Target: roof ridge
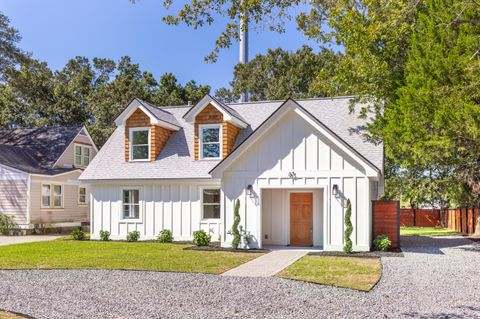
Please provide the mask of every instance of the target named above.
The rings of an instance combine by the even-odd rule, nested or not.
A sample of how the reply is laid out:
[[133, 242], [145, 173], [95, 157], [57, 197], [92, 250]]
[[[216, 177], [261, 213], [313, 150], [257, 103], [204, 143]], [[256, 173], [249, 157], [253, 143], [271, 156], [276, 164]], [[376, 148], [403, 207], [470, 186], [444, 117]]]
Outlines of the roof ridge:
[[[355, 97], [357, 97], [353, 95], [349, 96], [348, 95], [344, 96], [323, 97], [303, 98], [295, 98], [289, 97], [295, 101], [302, 101], [319, 100], [323, 100], [344, 99], [350, 99]], [[229, 103], [225, 105], [230, 106], [237, 106], [245, 104], [260, 104], [275, 103], [284, 102], [289, 99], [288, 97], [287, 99], [269, 100], [253, 101]]]

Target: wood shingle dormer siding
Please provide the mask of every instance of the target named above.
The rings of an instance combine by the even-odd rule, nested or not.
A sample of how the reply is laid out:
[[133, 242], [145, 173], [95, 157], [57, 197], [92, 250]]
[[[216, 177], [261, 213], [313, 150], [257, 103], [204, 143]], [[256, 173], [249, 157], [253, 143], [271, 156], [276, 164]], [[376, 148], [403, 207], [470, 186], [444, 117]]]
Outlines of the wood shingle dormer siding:
[[221, 112], [213, 105], [209, 104], [200, 112], [196, 115], [194, 125], [194, 159], [197, 160], [200, 158], [199, 126], [205, 124], [222, 124], [222, 142], [221, 140], [222, 148], [222, 158], [228, 155], [233, 148], [235, 142], [240, 129], [234, 125], [226, 121], [224, 121], [222, 112]]
[[222, 156], [223, 158], [227, 156], [232, 150], [239, 132], [240, 128], [228, 122], [224, 121], [223, 120], [222, 129]]
[[163, 147], [171, 135], [171, 131], [165, 128], [150, 124], [151, 122], [149, 117], [142, 110], [138, 108], [125, 122], [125, 160], [126, 162], [130, 161], [130, 129], [139, 127], [150, 128], [150, 151], [149, 160], [151, 161], [155, 160], [163, 148]]

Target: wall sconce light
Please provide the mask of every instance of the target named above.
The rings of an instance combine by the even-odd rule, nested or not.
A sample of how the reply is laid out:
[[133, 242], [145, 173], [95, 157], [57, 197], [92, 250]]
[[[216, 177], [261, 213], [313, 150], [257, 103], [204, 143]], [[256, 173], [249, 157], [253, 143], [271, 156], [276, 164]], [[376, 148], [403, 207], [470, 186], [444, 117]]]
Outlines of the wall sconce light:
[[248, 186], [247, 184], [246, 192], [247, 196], [250, 196], [251, 198], [253, 191], [253, 187], [250, 183]]
[[336, 184], [334, 184], [332, 188], [332, 195], [336, 197], [338, 196], [338, 185]]

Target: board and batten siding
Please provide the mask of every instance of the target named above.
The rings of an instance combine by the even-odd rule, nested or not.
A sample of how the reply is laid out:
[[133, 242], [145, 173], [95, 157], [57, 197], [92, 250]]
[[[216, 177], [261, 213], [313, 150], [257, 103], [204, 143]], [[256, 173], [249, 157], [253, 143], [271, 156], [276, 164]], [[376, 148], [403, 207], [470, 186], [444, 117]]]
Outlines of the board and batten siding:
[[[30, 196], [30, 224], [42, 224], [46, 225], [61, 224], [78, 224], [89, 221], [88, 196], [89, 186], [83, 185], [78, 185], [76, 181], [82, 172], [77, 171], [72, 172], [55, 176], [35, 175], [31, 175]], [[59, 184], [63, 185], [63, 208], [41, 208], [41, 185], [44, 184]], [[78, 204], [78, 191], [79, 187], [86, 187], [87, 195], [87, 205]]]
[[[212, 241], [217, 241], [220, 235], [221, 227], [221, 220], [203, 220], [202, 215], [200, 193], [202, 188], [220, 187], [217, 185], [193, 184], [180, 184], [104, 185], [91, 185], [91, 207], [92, 221], [91, 226], [92, 238], [99, 238], [100, 229], [110, 231], [112, 239], [125, 239], [128, 232], [135, 230], [140, 232], [140, 240], [148, 240], [155, 239], [161, 230], [166, 229], [171, 230], [175, 241], [193, 240], [193, 231], [202, 229], [212, 236]], [[129, 189], [139, 189], [140, 216], [139, 220], [122, 219], [122, 192]]]
[[[292, 190], [307, 189], [322, 189], [326, 195], [323, 199], [325, 210], [323, 214], [323, 249], [328, 250], [341, 250], [343, 245], [344, 217], [347, 197], [352, 201], [352, 223], [354, 227], [352, 238], [355, 250], [366, 250], [370, 249], [371, 211], [370, 204], [371, 200], [370, 181], [366, 174], [364, 167], [341, 150], [339, 146], [331, 141], [296, 113], [290, 110], [268, 131], [228, 167], [222, 173], [223, 206], [222, 217], [224, 221], [223, 240], [225, 246], [230, 245], [231, 237], [227, 233], [233, 222], [233, 206], [236, 199], [240, 199], [241, 215], [241, 224], [253, 237], [252, 247], [261, 246], [265, 234], [262, 231], [261, 197], [265, 196], [262, 190], [279, 188]], [[338, 184], [340, 196], [336, 197], [331, 194], [333, 184]], [[253, 195], [246, 196], [247, 185], [253, 185]], [[289, 178], [289, 172], [295, 172], [296, 178]]]
[[9, 168], [4, 166], [0, 166], [0, 214], [14, 215], [14, 221], [20, 226], [24, 226], [28, 224], [28, 174], [15, 170]]
[[81, 144], [84, 145], [91, 146], [91, 159], [93, 159], [97, 153], [89, 138], [85, 135], [79, 134], [74, 140], [67, 148], [58, 160], [56, 164], [57, 167], [70, 167], [74, 166], [75, 160], [75, 149], [74, 147], [75, 143]]

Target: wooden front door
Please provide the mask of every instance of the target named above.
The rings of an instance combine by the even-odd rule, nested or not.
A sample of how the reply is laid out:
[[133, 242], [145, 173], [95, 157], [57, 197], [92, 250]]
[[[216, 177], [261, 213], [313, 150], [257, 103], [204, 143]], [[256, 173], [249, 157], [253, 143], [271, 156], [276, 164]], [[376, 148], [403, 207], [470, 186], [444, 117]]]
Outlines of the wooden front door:
[[313, 246], [313, 223], [312, 219], [313, 215], [313, 193], [290, 193], [290, 245], [299, 246]]

